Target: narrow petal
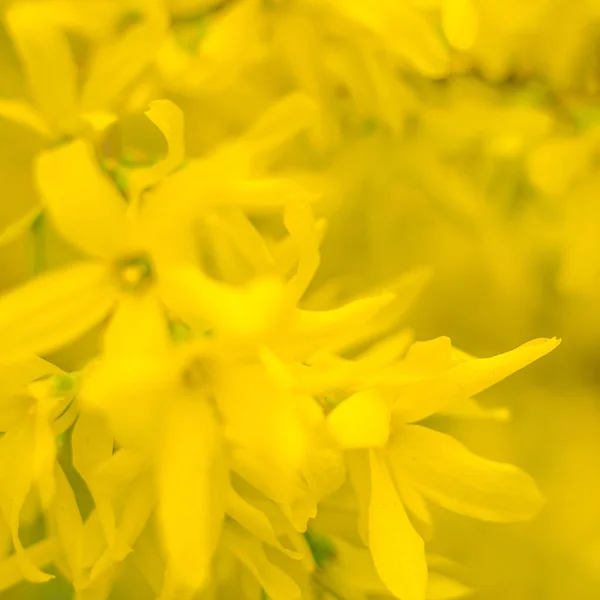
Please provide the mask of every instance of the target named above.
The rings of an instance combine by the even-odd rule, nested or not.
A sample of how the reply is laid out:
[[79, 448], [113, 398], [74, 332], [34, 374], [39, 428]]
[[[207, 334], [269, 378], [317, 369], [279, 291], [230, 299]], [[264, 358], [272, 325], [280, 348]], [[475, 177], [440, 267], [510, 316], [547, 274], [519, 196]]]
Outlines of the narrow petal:
[[124, 245], [126, 226], [126, 205], [116, 187], [100, 169], [96, 161], [91, 147], [83, 141], [74, 141], [43, 153], [38, 159], [36, 167], [36, 179], [44, 204], [60, 233], [71, 243], [84, 252], [98, 257], [109, 258], [118, 253]]
[[7, 25], [23, 64], [35, 102], [51, 126], [58, 127], [76, 116], [77, 106], [77, 79], [75, 63], [66, 36], [59, 28], [39, 18], [37, 14], [35, 4], [15, 4], [5, 14]]
[[389, 466], [392, 477], [402, 503], [410, 516], [416, 530], [424, 540], [429, 541], [433, 535], [433, 520], [425, 500], [421, 494], [415, 490], [411, 482], [405, 478], [396, 476], [395, 469], [392, 461]]
[[350, 330], [360, 331], [386, 306], [394, 299], [394, 294], [384, 293], [379, 296], [363, 298], [356, 300], [336, 309], [321, 311], [298, 310], [296, 314], [296, 320], [293, 326], [295, 330], [292, 339], [292, 344], [297, 347], [298, 352], [309, 354], [317, 350], [321, 350], [329, 344], [335, 344], [338, 338], [345, 335]]
[[287, 292], [290, 297], [290, 301], [295, 305], [302, 297], [310, 284], [320, 264], [319, 246], [321, 238], [313, 212], [307, 204], [297, 203], [291, 203], [286, 206], [284, 214], [284, 223], [295, 245], [298, 258], [298, 267], [296, 275], [288, 284]]
[[511, 351], [489, 358], [467, 360], [458, 363], [436, 376], [425, 377], [421, 380], [401, 387], [401, 393], [394, 410], [398, 421], [411, 422], [418, 421], [443, 410], [462, 400], [465, 400], [484, 390], [549, 353], [559, 345], [560, 341], [555, 338], [549, 339], [540, 338], [531, 341]]
[[403, 507], [382, 455], [372, 449], [369, 453], [371, 479], [371, 497], [369, 509], [369, 544], [377, 572], [390, 591], [397, 597], [403, 600], [425, 600], [427, 581], [427, 568], [423, 541], [413, 528]]
[[371, 496], [371, 479], [369, 459], [369, 454], [364, 451], [350, 451], [345, 453], [347, 465], [348, 476], [357, 498], [358, 504], [358, 520], [357, 527], [360, 537], [365, 544], [368, 545], [369, 535], [369, 527]]
[[253, 538], [235, 526], [228, 526], [224, 532], [224, 538], [226, 546], [250, 571], [256, 578], [263, 588], [270, 599], [275, 600], [294, 600], [301, 598], [301, 591], [291, 577], [268, 559], [264, 552], [262, 545], [257, 539]]
[[168, 149], [166, 157], [148, 169], [140, 169], [133, 172], [130, 177], [131, 197], [137, 199], [142, 191], [153, 186], [158, 183], [176, 169], [181, 166], [185, 158], [184, 135], [184, 120], [183, 113], [179, 107], [169, 100], [158, 100], [150, 103], [150, 108], [145, 114], [156, 126], [166, 139]]
[[440, 414], [454, 418], [485, 420], [489, 420], [503, 422], [508, 422], [511, 418], [511, 414], [508, 408], [504, 407], [488, 407], [483, 405], [474, 399], [467, 399], [449, 407]]
[[166, 421], [163, 441], [160, 453], [157, 475], [158, 483], [160, 527], [169, 565], [182, 582], [195, 589], [201, 589], [208, 581], [212, 559], [217, 543], [223, 520], [224, 500], [221, 496], [224, 491], [219, 470], [220, 461], [219, 457], [221, 441], [217, 423], [208, 404], [202, 401], [181, 400], [175, 403]]
[[36, 356], [32, 356], [18, 362], [0, 366], [0, 432], [6, 432], [18, 426], [22, 423], [34, 405], [36, 399], [28, 392], [28, 386], [35, 380], [45, 376], [64, 373], [58, 367]]
[[0, 439], [0, 478], [2, 482], [0, 489], [0, 508], [10, 529], [17, 560], [24, 576], [27, 580], [39, 583], [48, 581], [54, 577], [41, 571], [23, 547], [19, 535], [19, 525], [23, 506], [35, 482], [35, 476], [33, 460], [31, 450], [35, 445], [35, 436], [32, 424], [28, 423], [19, 428], [8, 432]]
[[369, 29], [393, 52], [402, 57], [422, 73], [431, 77], [440, 77], [447, 73], [449, 62], [448, 53], [435, 29], [428, 21], [426, 17], [408, 3], [400, 2], [388, 2], [384, 0], [375, 0], [369, 3], [349, 2], [342, 0], [331, 0], [332, 4], [341, 12], [353, 20]]
[[235, 520], [251, 534], [266, 543], [296, 559], [301, 558], [298, 553], [284, 547], [278, 538], [273, 527], [266, 514], [244, 499], [234, 488], [230, 486], [227, 497], [227, 515]]
[[206, 276], [197, 268], [190, 266], [182, 266], [168, 270], [160, 280], [160, 293], [164, 302], [169, 308], [186, 321], [192, 323], [203, 323], [222, 334], [251, 337], [263, 335], [275, 325], [281, 312], [282, 300], [282, 287], [278, 280], [269, 278], [261, 279], [244, 286], [235, 286], [215, 280]]
[[16, 221], [10, 225], [0, 233], [0, 247], [11, 243], [20, 237], [30, 232], [31, 228], [42, 213], [41, 207], [36, 206]]
[[129, 84], [135, 80], [152, 61], [165, 38], [167, 29], [167, 16], [165, 8], [159, 0], [147, 0], [139, 3], [143, 19], [138, 23], [134, 24], [116, 38], [110, 38], [98, 48], [91, 62], [88, 77], [84, 84], [82, 92], [82, 108], [86, 110], [107, 108]]
[[232, 460], [237, 472], [268, 497], [282, 504], [291, 504], [300, 496], [302, 488], [301, 471], [305, 464], [311, 440], [311, 421], [307, 422], [303, 407], [310, 399], [295, 396], [290, 390], [280, 386], [260, 367], [249, 366], [230, 369], [229, 375], [221, 381], [217, 400], [220, 413], [225, 421], [225, 434], [232, 447]]
[[[38, 569], [49, 565], [54, 559], [56, 551], [56, 540], [52, 539], [47, 539], [27, 547], [24, 551], [28, 561], [35, 565]], [[20, 564], [18, 555], [14, 554], [0, 561], [0, 591], [6, 590], [22, 581], [23, 577], [23, 573]]]
[[52, 512], [54, 517], [54, 523], [58, 544], [64, 554], [68, 566], [70, 579], [76, 585], [83, 583], [83, 522], [74, 492], [61, 467], [57, 464], [56, 471], [56, 496]]
[[4, 99], [0, 101], [0, 116], [25, 127], [45, 138], [50, 138], [52, 134], [51, 130], [42, 116], [31, 106], [23, 101]]
[[103, 415], [84, 411], [80, 415], [73, 429], [71, 441], [73, 465], [86, 483], [93, 498], [98, 515], [107, 541], [110, 546], [115, 543], [115, 516], [109, 498], [96, 484], [96, 474], [99, 468], [110, 460], [113, 455], [114, 437], [108, 426], [107, 422]]
[[447, 39], [454, 48], [465, 51], [471, 48], [475, 41], [478, 30], [478, 17], [472, 0], [445, 0], [442, 5], [442, 26]]
[[0, 297], [0, 362], [16, 362], [33, 354], [43, 354], [57, 349], [75, 340], [98, 323], [108, 314], [116, 299], [116, 294], [104, 264], [99, 264], [92, 262], [82, 262], [41, 276]]
[[261, 167], [268, 167], [269, 158], [276, 158], [280, 155], [283, 144], [284, 145], [313, 124], [318, 116], [318, 110], [316, 104], [307, 96], [298, 92], [294, 92], [271, 105], [252, 128], [244, 134], [242, 143], [249, 144], [254, 162], [258, 159], [262, 162]]
[[388, 442], [390, 427], [390, 406], [374, 391], [364, 391], [352, 395], [341, 403], [329, 414], [327, 419], [328, 429], [342, 448], [351, 449], [383, 447]]
[[463, 584], [438, 573], [430, 573], [428, 582], [426, 600], [457, 600], [470, 595], [473, 591]]
[[409, 425], [399, 431], [389, 448], [391, 460], [398, 474], [410, 479], [415, 488], [431, 500], [452, 511], [483, 520], [502, 522], [524, 521], [535, 516], [543, 505], [544, 501], [532, 478], [516, 467], [488, 460], [473, 454], [452, 437], [417, 425]]
[[151, 453], [157, 444], [164, 416], [169, 400], [168, 396], [176, 380], [179, 365], [172, 356], [168, 330], [162, 307], [150, 293], [139, 297], [126, 297], [122, 299], [106, 331], [103, 348], [103, 358], [91, 368], [83, 382], [80, 397], [82, 405], [92, 411], [98, 411], [106, 417], [119, 445]]

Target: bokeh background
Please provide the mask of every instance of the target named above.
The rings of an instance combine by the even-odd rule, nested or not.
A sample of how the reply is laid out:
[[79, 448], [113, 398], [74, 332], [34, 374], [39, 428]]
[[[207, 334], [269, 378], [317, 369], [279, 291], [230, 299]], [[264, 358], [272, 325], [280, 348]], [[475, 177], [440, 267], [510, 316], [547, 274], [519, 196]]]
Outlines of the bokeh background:
[[[169, 97], [185, 110], [187, 155], [206, 156], [223, 141], [246, 131], [273, 101], [296, 91], [314, 100], [317, 116], [307, 135], [270, 157], [273, 166], [315, 189], [315, 211], [328, 221], [322, 245], [322, 265], [308, 300], [316, 304], [331, 303], [387, 286], [407, 270], [426, 268], [431, 275], [405, 320], [420, 340], [447, 334], [460, 349], [483, 357], [508, 350], [534, 337], [557, 336], [564, 340], [556, 352], [481, 395], [483, 403], [510, 408], [511, 421], [440, 422], [479, 454], [521, 466], [533, 474], [547, 498], [546, 508], [534, 522], [516, 525], [488, 525], [440, 512], [431, 549], [462, 563], [462, 579], [474, 588], [475, 600], [590, 600], [600, 598], [600, 147], [600, 0], [420, 0], [374, 1], [370, 10], [356, 0], [233, 2], [171, 0], [165, 4], [165, 22], [133, 78], [112, 103], [123, 119], [103, 134], [100, 148], [110, 148], [109, 139], [135, 158], [160, 151], [136, 118], [152, 98]], [[97, 46], [108, 47], [132, 28], [149, 26], [153, 2], [111, 2], [101, 21], [67, 19], [92, 1], [69, 2], [25, 1], [40, 10], [40, 20], [65, 33], [84, 78], [88, 55]], [[3, 228], [35, 206], [38, 200], [31, 173], [33, 158], [50, 142], [5, 116], [0, 106], [0, 224]], [[37, 272], [69, 260], [72, 254], [47, 222], [0, 247], [0, 285], [6, 290]], [[0, 100], [32, 99], [27, 72], [4, 20], [0, 26]], [[8, 600], [65, 597], [59, 580], [45, 591], [23, 584], [1, 595]], [[94, 350], [94, 334], [54, 358], [63, 366], [76, 368]]]

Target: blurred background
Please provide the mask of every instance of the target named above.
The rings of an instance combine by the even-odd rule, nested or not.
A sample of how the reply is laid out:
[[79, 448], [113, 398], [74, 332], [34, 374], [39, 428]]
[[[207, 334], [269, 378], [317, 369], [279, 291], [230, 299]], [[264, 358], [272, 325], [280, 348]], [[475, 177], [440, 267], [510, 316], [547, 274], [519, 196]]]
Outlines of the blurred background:
[[[438, 421], [480, 455], [521, 466], [533, 474], [547, 498], [546, 508], [534, 522], [516, 525], [488, 525], [440, 512], [431, 549], [463, 564], [463, 580], [475, 589], [475, 600], [590, 600], [600, 598], [600, 167], [600, 1], [596, 0], [421, 0], [375, 1], [368, 8], [352, 0], [227, 1], [168, 1], [166, 21], [131, 80], [111, 103], [122, 119], [103, 134], [98, 147], [107, 139], [119, 139], [119, 154], [139, 152], [145, 142], [140, 126], [125, 117], [141, 113], [149, 100], [168, 96], [185, 111], [187, 156], [207, 156], [223, 141], [247, 131], [268, 106], [288, 93], [301, 92], [314, 100], [317, 114], [307, 134], [279, 152], [270, 165], [275, 172], [291, 174], [316, 191], [315, 211], [328, 221], [322, 245], [322, 265], [312, 289], [313, 303], [333, 303], [386, 286], [411, 268], [430, 267], [431, 277], [405, 320], [420, 340], [447, 334], [460, 349], [483, 357], [506, 351], [534, 337], [559, 336], [564, 342], [554, 353], [480, 396], [485, 404], [509, 407], [511, 421]], [[92, 29], [86, 19], [67, 18], [94, 2], [22, 2], [46, 8], [39, 19], [66, 36], [84, 80], [89, 56], [152, 22], [151, 2], [118, 1]], [[38, 203], [30, 165], [49, 140], [12, 119], [0, 104], [0, 223], [3, 229]], [[74, 256], [48, 224], [36, 222], [24, 237], [5, 239], [0, 251], [0, 282], [4, 290]], [[0, 32], [0, 99], [35, 101], [28, 86], [30, 74], [5, 20]], [[64, 368], [76, 368], [94, 352], [94, 334], [55, 358]], [[45, 592], [23, 584], [2, 598], [62, 598], [59, 581]]]

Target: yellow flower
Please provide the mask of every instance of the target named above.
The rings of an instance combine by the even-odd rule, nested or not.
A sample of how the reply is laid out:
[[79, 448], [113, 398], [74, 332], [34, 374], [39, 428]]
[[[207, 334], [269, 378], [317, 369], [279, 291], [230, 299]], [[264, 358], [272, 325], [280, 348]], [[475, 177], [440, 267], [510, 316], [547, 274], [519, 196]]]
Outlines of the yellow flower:
[[[53, 365], [36, 357], [32, 357], [3, 370], [0, 394], [0, 430], [4, 433], [0, 439], [0, 469], [3, 483], [0, 495], [0, 511], [9, 527], [18, 565], [25, 577], [31, 581], [40, 582], [47, 581], [53, 577], [40, 571], [28, 552], [24, 549], [19, 536], [19, 527], [24, 506], [32, 490], [37, 489], [42, 508], [50, 514], [55, 515], [56, 507], [61, 498], [64, 478], [61, 468], [56, 461], [57, 447], [56, 438], [65, 432], [72, 424], [76, 415], [73, 405], [74, 385], [73, 379]], [[0, 588], [5, 583], [0, 581]]]
[[[151, 60], [166, 31], [166, 17], [158, 2], [127, 1], [121, 5], [107, 3], [103, 6], [86, 0], [78, 3], [52, 1], [46, 2], [25, 1], [12, 4], [5, 12], [6, 23], [22, 64], [30, 90], [33, 104], [18, 100], [0, 100], [0, 115], [17, 122], [53, 142], [70, 135], [76, 135], [88, 129], [101, 131], [117, 118], [110, 110], [121, 93], [141, 72]], [[83, 87], [78, 89], [79, 76], [76, 58], [68, 43], [67, 31], [73, 30], [101, 39], [101, 44], [97, 40]], [[123, 32], [117, 31], [120, 17], [135, 10], [141, 17], [140, 22], [129, 27]]]
[[486, 460], [472, 454], [451, 437], [413, 423], [462, 402], [551, 351], [559, 344], [557, 340], [534, 340], [510, 352], [487, 359], [474, 359], [452, 349], [446, 337], [428, 342], [414, 344], [403, 361], [377, 373], [370, 389], [358, 391], [339, 403], [328, 416], [329, 429], [342, 448], [348, 449], [349, 474], [359, 496], [362, 536], [370, 548], [379, 577], [396, 597], [417, 600], [425, 597], [427, 572], [422, 539], [409, 520], [408, 514], [428, 526], [431, 520], [422, 497], [428, 498], [451, 510], [481, 519], [504, 522], [527, 519], [535, 515], [542, 505], [542, 499], [532, 480], [515, 467]]
[[[186, 211], [178, 212], [177, 203], [181, 198], [184, 207], [191, 189], [186, 187], [186, 197], [175, 195], [165, 198], [162, 190], [142, 203], [139, 193], [163, 174], [166, 166], [173, 167], [173, 157], [181, 157], [181, 129], [172, 124], [180, 117], [177, 107], [166, 101], [155, 104], [147, 114], [169, 138], [170, 153], [163, 162], [133, 178], [133, 189], [139, 192], [128, 205], [109, 178], [100, 171], [90, 147], [84, 141], [74, 141], [44, 153], [37, 162], [37, 178], [45, 207], [59, 232], [74, 246], [91, 258], [38, 277], [0, 299], [0, 330], [3, 336], [1, 357], [14, 359], [32, 353], [45, 353], [71, 342], [115, 310], [122, 299], [131, 295], [148, 294], [167, 305], [174, 314], [203, 320], [206, 326], [232, 332], [244, 331], [249, 335], [265, 326], [279, 298], [279, 287], [270, 280], [258, 281], [239, 290], [228, 284], [213, 281], [194, 266], [196, 255], [193, 228]], [[235, 192], [226, 198], [235, 204]]]

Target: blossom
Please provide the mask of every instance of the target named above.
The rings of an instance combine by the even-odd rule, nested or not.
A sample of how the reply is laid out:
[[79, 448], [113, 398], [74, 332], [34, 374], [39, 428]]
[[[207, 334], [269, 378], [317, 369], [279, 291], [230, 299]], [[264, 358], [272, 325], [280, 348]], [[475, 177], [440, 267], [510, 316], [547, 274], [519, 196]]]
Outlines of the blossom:
[[[338, 404], [328, 416], [328, 427], [342, 448], [354, 451], [348, 455], [350, 473], [360, 499], [363, 536], [370, 549], [379, 575], [395, 596], [402, 598], [424, 598], [427, 576], [422, 540], [411, 524], [407, 511], [418, 521], [431, 522], [422, 498], [424, 496], [452, 510], [485, 520], [506, 521], [527, 519], [536, 514], [543, 502], [532, 480], [514, 467], [491, 462], [475, 456], [450, 437], [413, 423], [465, 400], [554, 349], [558, 342], [554, 340], [533, 341], [511, 352], [488, 359], [475, 359], [453, 352], [448, 339], [440, 339], [413, 345], [406, 356], [405, 363], [388, 380], [384, 373], [377, 378], [385, 391], [369, 388], [356, 392]], [[402, 567], [397, 562], [396, 556], [403, 556]]]

